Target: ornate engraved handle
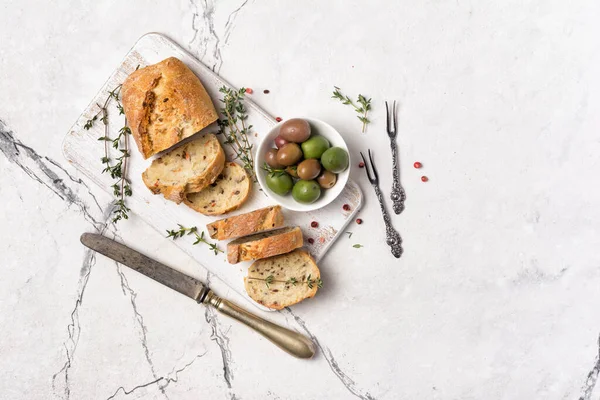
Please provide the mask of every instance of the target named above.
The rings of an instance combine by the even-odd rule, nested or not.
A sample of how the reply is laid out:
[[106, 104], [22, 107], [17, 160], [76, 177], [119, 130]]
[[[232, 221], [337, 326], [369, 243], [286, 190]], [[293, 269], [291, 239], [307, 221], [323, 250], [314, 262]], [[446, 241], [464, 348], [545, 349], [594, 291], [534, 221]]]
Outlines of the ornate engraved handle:
[[399, 233], [393, 228], [390, 217], [385, 207], [385, 206], [382, 194], [378, 186], [374, 185], [376, 195], [378, 199], [383, 216], [386, 228], [386, 242], [391, 248], [391, 252], [396, 258], [400, 258], [403, 252], [402, 245], [402, 239]]
[[299, 358], [311, 358], [315, 352], [315, 344], [303, 335], [272, 323], [261, 318], [245, 310], [233, 303], [216, 295], [210, 290], [203, 302], [212, 306], [220, 312], [243, 323], [263, 336], [288, 353]]
[[405, 208], [404, 204], [406, 197], [405, 192], [403, 188], [400, 183], [400, 177], [397, 151], [397, 147], [396, 143], [394, 139], [390, 139], [390, 143], [392, 152], [393, 172], [393, 182], [391, 194], [391, 199], [393, 203], [393, 209], [396, 214], [400, 214]]

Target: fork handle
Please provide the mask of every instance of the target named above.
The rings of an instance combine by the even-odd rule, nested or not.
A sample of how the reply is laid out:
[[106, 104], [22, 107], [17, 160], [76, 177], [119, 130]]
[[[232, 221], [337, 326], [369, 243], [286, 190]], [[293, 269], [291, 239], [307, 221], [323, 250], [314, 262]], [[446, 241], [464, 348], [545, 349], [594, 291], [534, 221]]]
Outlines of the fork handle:
[[390, 139], [390, 144], [392, 153], [393, 173], [393, 181], [391, 195], [391, 199], [393, 203], [393, 209], [396, 214], [400, 214], [405, 208], [404, 201], [405, 203], [406, 196], [404, 188], [400, 185], [400, 176], [397, 145], [395, 139]]
[[390, 217], [385, 206], [383, 196], [380, 190], [378, 185], [373, 185], [377, 197], [379, 202], [383, 217], [386, 228], [386, 242], [391, 248], [391, 252], [396, 258], [400, 258], [403, 252], [402, 245], [402, 239], [399, 233], [393, 228]]

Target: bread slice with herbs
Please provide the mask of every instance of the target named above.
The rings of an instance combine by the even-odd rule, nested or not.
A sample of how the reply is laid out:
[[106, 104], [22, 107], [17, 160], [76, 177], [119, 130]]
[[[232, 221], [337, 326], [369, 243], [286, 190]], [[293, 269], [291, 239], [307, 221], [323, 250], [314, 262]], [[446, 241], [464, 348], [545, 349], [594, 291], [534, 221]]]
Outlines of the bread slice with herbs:
[[186, 193], [201, 191], [214, 182], [219, 176], [224, 168], [225, 160], [225, 154], [218, 140], [214, 134], [206, 134], [172, 150], [153, 161], [151, 165], [143, 172], [142, 178], [146, 186], [155, 194], [163, 193], [164, 197], [177, 203], [181, 203], [184, 199]]
[[251, 190], [251, 180], [243, 167], [233, 162], [226, 162], [221, 174], [215, 182], [211, 184], [203, 190], [196, 193], [189, 193], [184, 200], [187, 205], [196, 211], [206, 215], [221, 215], [239, 208], [249, 197]]
[[218, 115], [208, 94], [197, 76], [181, 61], [173, 56], [158, 63], [136, 70], [126, 78], [122, 86], [122, 105], [133, 136], [140, 151], [145, 159], [168, 148], [208, 126], [218, 119]]
[[252, 234], [282, 227], [284, 223], [284, 217], [280, 206], [276, 205], [260, 209], [247, 213], [219, 220], [207, 225], [207, 229], [211, 238], [219, 240], [233, 239]]
[[245, 290], [252, 299], [258, 303], [272, 309], [280, 309], [297, 303], [307, 298], [313, 297], [322, 285], [319, 269], [310, 254], [303, 250], [296, 250], [289, 253], [259, 260], [253, 263], [248, 271], [248, 275], [244, 279]]
[[267, 232], [259, 233], [233, 240], [227, 246], [227, 256], [229, 263], [234, 264], [243, 261], [260, 259], [286, 253], [303, 246], [303, 236], [300, 227], [286, 227]]

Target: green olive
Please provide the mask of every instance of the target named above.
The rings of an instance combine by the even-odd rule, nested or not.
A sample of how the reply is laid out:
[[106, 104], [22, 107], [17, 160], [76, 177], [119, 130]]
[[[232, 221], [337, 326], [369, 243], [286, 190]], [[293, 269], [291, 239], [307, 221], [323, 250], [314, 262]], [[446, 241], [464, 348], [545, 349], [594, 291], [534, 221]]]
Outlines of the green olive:
[[340, 173], [344, 171], [348, 167], [349, 163], [349, 158], [348, 154], [344, 149], [337, 147], [333, 147], [328, 149], [322, 154], [321, 158], [321, 162], [324, 168], [329, 171], [335, 173]]
[[336, 184], [337, 179], [337, 175], [329, 171], [325, 170], [323, 170], [323, 172], [318, 176], [317, 181], [322, 188], [327, 189], [331, 188], [332, 187]]
[[306, 141], [301, 144], [303, 153], [305, 159], [319, 159], [322, 155], [330, 146], [329, 141], [322, 136], [312, 136]]
[[265, 162], [271, 167], [277, 169], [281, 169], [282, 165], [277, 161], [277, 156], [278, 150], [273, 148], [268, 150], [268, 151], [265, 155]]
[[290, 192], [293, 186], [293, 181], [291, 177], [287, 173], [280, 171], [276, 171], [268, 174], [266, 178], [266, 183], [268, 188], [275, 193], [281, 195], [285, 195]]
[[321, 171], [321, 165], [317, 159], [307, 159], [298, 164], [297, 169], [297, 174], [300, 179], [307, 180], [311, 180], [317, 178], [317, 177]]
[[321, 189], [317, 182], [313, 180], [299, 180], [293, 187], [292, 191], [292, 195], [295, 200], [300, 203], [309, 204], [315, 202], [319, 198], [321, 193]]
[[277, 151], [277, 160], [280, 165], [285, 166], [289, 166], [297, 163], [302, 157], [302, 152], [299, 145], [295, 143], [287, 143]]

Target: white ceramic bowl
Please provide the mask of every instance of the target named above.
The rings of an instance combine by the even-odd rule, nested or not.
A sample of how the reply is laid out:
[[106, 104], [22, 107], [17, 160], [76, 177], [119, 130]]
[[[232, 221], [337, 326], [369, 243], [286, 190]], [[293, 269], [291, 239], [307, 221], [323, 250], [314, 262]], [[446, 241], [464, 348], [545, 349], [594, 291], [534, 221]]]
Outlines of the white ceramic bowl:
[[[274, 140], [279, 134], [280, 126], [286, 121], [282, 121], [273, 127], [259, 142], [256, 153], [255, 170], [260, 186], [265, 193], [278, 204], [287, 209], [297, 211], [310, 211], [322, 208], [330, 203], [341, 193], [348, 181], [351, 161], [348, 168], [337, 176], [337, 181], [333, 188], [327, 189], [322, 189], [320, 198], [313, 203], [309, 204], [300, 203], [295, 200], [290, 193], [284, 196], [279, 195], [273, 192], [267, 187], [266, 182], [267, 172], [261, 169], [265, 162], [265, 155], [268, 150], [275, 147]], [[317, 134], [326, 138], [330, 143], [331, 147], [339, 147], [345, 150], [350, 155], [347, 146], [341, 135], [330, 125], [320, 120], [312, 118], [300, 117], [309, 122], [311, 129], [311, 135]]]

